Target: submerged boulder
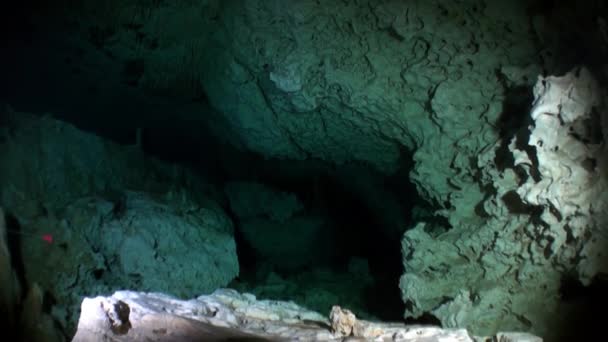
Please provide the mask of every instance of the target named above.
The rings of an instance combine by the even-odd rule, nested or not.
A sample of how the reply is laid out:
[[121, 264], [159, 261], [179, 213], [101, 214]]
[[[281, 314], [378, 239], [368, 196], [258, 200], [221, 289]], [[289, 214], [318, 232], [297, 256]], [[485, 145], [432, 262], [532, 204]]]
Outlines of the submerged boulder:
[[4, 206], [9, 218], [9, 237], [22, 268], [22, 288], [37, 282], [43, 290], [47, 302], [53, 302], [52, 315], [69, 335], [76, 322], [79, 302], [83, 296], [108, 292], [124, 287], [148, 291], [161, 291], [188, 297], [210, 292], [229, 283], [239, 272], [232, 222], [213, 199], [213, 188], [197, 179], [185, 169], [169, 165], [144, 155], [141, 150], [133, 146], [120, 146], [48, 117], [38, 117], [7, 111], [3, 138], [0, 142], [0, 203]]

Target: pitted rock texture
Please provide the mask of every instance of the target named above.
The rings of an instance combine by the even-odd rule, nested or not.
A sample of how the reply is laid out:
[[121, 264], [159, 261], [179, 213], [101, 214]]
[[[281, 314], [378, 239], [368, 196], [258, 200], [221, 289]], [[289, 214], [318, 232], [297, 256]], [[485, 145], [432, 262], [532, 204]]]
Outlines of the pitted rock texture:
[[[148, 291], [165, 291], [175, 295], [191, 297], [227, 285], [239, 272], [232, 222], [212, 198], [210, 187], [197, 180], [185, 169], [173, 167], [143, 155], [136, 147], [120, 146], [81, 131], [70, 125], [47, 117], [41, 118], [7, 111], [5, 137], [0, 143], [0, 201], [12, 219], [11, 239], [16, 239], [24, 278], [29, 283], [21, 285], [27, 289], [33, 283], [39, 284], [48, 300], [54, 301], [52, 316], [71, 335], [77, 319], [77, 308], [82, 296], [107, 292], [126, 287]], [[52, 241], [44, 240], [43, 236], [52, 236]]]
[[[511, 342], [541, 342], [541, 338], [525, 333], [500, 333], [495, 336], [483, 338], [470, 335], [465, 329], [444, 329], [428, 326], [406, 326], [401, 324], [377, 323], [357, 319], [353, 313], [336, 306], [331, 313], [331, 321], [319, 313], [313, 312], [289, 302], [258, 300], [252, 295], [239, 293], [233, 290], [220, 289], [210, 295], [202, 296], [192, 300], [181, 300], [159, 293], [142, 293], [127, 291], [119, 291], [108, 297], [85, 298], [82, 302], [81, 314], [77, 332], [72, 342], [85, 342], [101, 340], [124, 341], [190, 341], [194, 340], [217, 341], [245, 340], [266, 341], [392, 341], [400, 342], [417, 341], [460, 341], [465, 342], [482, 341], [493, 338], [498, 341]], [[117, 332], [111, 328], [117, 325], [125, 328]]]
[[[512, 135], [500, 136], [499, 117], [504, 110], [505, 87], [530, 86], [541, 68], [540, 60], [547, 63], [551, 58], [545, 49], [539, 58], [534, 32], [541, 36], [540, 44], [551, 40], [551, 26], [527, 16], [528, 1], [493, 1], [471, 0], [451, 2], [372, 0], [345, 1], [263, 0], [156, 2], [150, 7], [147, 2], [114, 0], [100, 5], [94, 1], [79, 2], [68, 25], [82, 30], [78, 42], [86, 39], [104, 62], [140, 66], [136, 84], [150, 93], [189, 98], [206, 98], [217, 111], [202, 111], [193, 118], [207, 122], [222, 139], [270, 158], [301, 159], [321, 159], [336, 163], [364, 162], [386, 173], [396, 170], [402, 155], [412, 153], [415, 164], [411, 177], [420, 195], [435, 207], [447, 223], [421, 222], [406, 234], [403, 242], [405, 271], [402, 286], [408, 309], [405, 316], [416, 316], [431, 310], [447, 325], [471, 325], [472, 330], [491, 331], [499, 326], [545, 331], [544, 313], [553, 309], [558, 284], [569, 258], [578, 253], [576, 243], [558, 231], [571, 229], [563, 217], [556, 232], [548, 223], [558, 210], [548, 190], [531, 183], [519, 189], [530, 177], [541, 182], [540, 160], [527, 172], [525, 159], [517, 166], [504, 159], [519, 157], [517, 150], [529, 151], [527, 137], [509, 149]], [[585, 281], [600, 269], [592, 238], [577, 271]], [[579, 161], [592, 171], [600, 158]], [[581, 232], [585, 223], [574, 223], [574, 235]], [[584, 222], [594, 210], [591, 206], [582, 215]], [[562, 21], [556, 25], [565, 31], [571, 27]], [[556, 170], [548, 170], [548, 178], [557, 177]], [[547, 162], [554, 156], [541, 151]], [[556, 189], [572, 191], [562, 184]]]
[[[529, 175], [524, 184], [518, 188], [517, 193], [526, 204], [543, 208], [540, 217], [545, 229], [538, 231], [543, 241], [542, 246], [555, 258], [554, 263], [566, 271], [575, 266], [580, 280], [585, 284], [589, 284], [594, 276], [608, 271], [608, 216], [605, 211], [608, 207], [608, 172], [608, 118], [605, 105], [606, 92], [601, 88], [587, 69], [581, 68], [561, 77], [546, 77], [539, 80], [534, 89], [536, 99], [531, 115], [535, 125], [528, 142], [537, 151], [534, 163], [525, 152], [515, 149], [516, 165], [522, 165]], [[533, 179], [533, 171], [540, 177], [540, 181]]]
[[144, 11], [129, 1], [109, 6], [114, 12], [105, 16], [82, 9], [74, 19], [85, 21], [84, 26], [106, 28], [106, 39], [99, 42], [100, 48], [123, 60], [141, 60], [145, 67], [138, 82], [142, 88], [166, 94], [202, 89], [218, 113], [203, 114], [223, 138], [266, 156], [297, 159], [318, 158], [334, 162], [363, 161], [387, 172], [396, 169], [402, 149], [417, 152], [415, 159], [419, 165], [414, 176], [420, 189], [429, 199], [443, 204], [454, 190], [446, 179], [467, 185], [468, 156], [473, 155], [495, 139], [491, 126], [500, 111], [503, 87], [494, 71], [502, 66], [526, 67], [536, 59], [525, 13], [525, 3], [492, 4], [479, 0], [471, 0], [461, 3], [436, 3], [425, 1], [354, 1], [348, 2], [297, 0], [279, 1], [203, 1], [196, 3], [161, 3]]
[[535, 98], [531, 114], [534, 124], [524, 128], [513, 137], [497, 143], [478, 157], [481, 186], [492, 188], [493, 194], [480, 203], [479, 213], [484, 223], [474, 230], [472, 226], [460, 225], [443, 234], [433, 235], [432, 223], [421, 223], [405, 234], [402, 245], [406, 272], [401, 280], [401, 288], [410, 314], [417, 315], [431, 310], [446, 326], [465, 326], [479, 333], [493, 331], [499, 327], [533, 331], [549, 338], [556, 338], [564, 330], [555, 327], [568, 326], [571, 315], [567, 307], [560, 304], [561, 280], [576, 270], [579, 280], [587, 285], [595, 275], [605, 271], [608, 259], [605, 253], [608, 243], [606, 231], [607, 187], [606, 168], [607, 114], [604, 101], [605, 93], [586, 69], [579, 69], [562, 76], [539, 77], [534, 90]]

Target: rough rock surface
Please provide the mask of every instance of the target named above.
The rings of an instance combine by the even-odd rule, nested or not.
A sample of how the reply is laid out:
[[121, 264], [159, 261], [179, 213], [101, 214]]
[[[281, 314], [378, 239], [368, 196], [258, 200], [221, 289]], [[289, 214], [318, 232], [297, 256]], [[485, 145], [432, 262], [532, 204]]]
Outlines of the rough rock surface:
[[[227, 285], [239, 272], [232, 222], [211, 198], [211, 188], [197, 181], [184, 169], [172, 167], [147, 157], [135, 147], [124, 147], [106, 141], [49, 117], [40, 118], [6, 111], [4, 136], [0, 146], [0, 201], [10, 215], [13, 229], [9, 234], [15, 246], [20, 246], [18, 253], [27, 285], [38, 283], [50, 300], [57, 301], [52, 310], [53, 317], [69, 332], [76, 324], [78, 305], [84, 295], [103, 293], [126, 287], [148, 291], [165, 291], [175, 295], [191, 297]], [[51, 241], [43, 239], [44, 235], [52, 237]]]
[[[403, 151], [415, 152], [416, 171], [413, 175], [421, 192], [430, 200], [443, 205], [456, 190], [470, 184], [468, 157], [494, 141], [495, 133], [491, 128], [501, 109], [503, 86], [495, 71], [502, 66], [528, 67], [536, 61], [533, 38], [528, 29], [525, 2], [489, 3], [479, 0], [469, 0], [463, 3], [436, 3], [425, 1], [354, 1], [344, 2], [301, 0], [275, 1], [212, 1], [168, 3], [142, 9], [133, 1], [113, 3], [103, 10], [83, 5], [72, 19], [101, 32], [98, 40], [92, 41], [101, 51], [111, 51], [114, 57], [124, 61], [140, 61], [145, 65], [138, 80], [140, 87], [158, 93], [189, 93], [202, 89], [218, 113], [202, 113], [224, 139], [266, 156], [296, 159], [317, 158], [333, 162], [362, 161], [386, 172], [396, 169]], [[530, 67], [522, 77], [532, 80], [538, 68]]]
[[468, 327], [475, 332], [489, 332], [501, 327], [534, 331], [544, 336], [560, 333], [559, 324], [568, 324], [568, 311], [559, 305], [561, 278], [577, 271], [579, 281], [587, 285], [596, 274], [606, 271], [608, 256], [605, 252], [608, 247], [606, 218], [608, 186], [606, 171], [608, 118], [603, 98], [604, 94], [586, 69], [579, 69], [560, 77], [539, 77], [534, 90], [535, 98], [531, 116], [535, 124], [524, 128], [515, 136], [498, 142], [479, 156], [480, 185], [492, 189], [492, 195], [480, 203], [483, 225], [461, 223], [448, 232], [437, 236], [432, 236], [431, 224], [421, 223], [405, 234], [402, 245], [406, 272], [401, 280], [403, 298], [409, 305], [408, 313], [415, 315], [431, 311], [448, 327]]
[[[217, 290], [213, 294], [186, 301], [181, 300], [159, 293], [141, 293], [126, 291], [119, 291], [108, 297], [85, 298], [82, 303], [80, 321], [73, 342], [84, 342], [104, 340], [121, 341], [189, 341], [196, 340], [215, 341], [238, 340], [273, 341], [456, 341], [483, 341], [484, 339], [472, 336], [464, 329], [443, 329], [435, 327], [415, 326], [406, 326], [401, 324], [379, 323], [358, 320], [352, 312], [336, 307], [332, 309], [329, 320], [318, 313], [306, 310], [290, 302], [268, 301], [259, 301], [251, 294], [241, 294], [232, 290]], [[520, 333], [499, 333], [495, 337], [498, 341], [511, 342], [541, 342], [541, 339], [532, 335]]]
[[[97, 52], [76, 57], [87, 66], [90, 54], [104, 62], [143, 66], [136, 80], [139, 86], [155, 94], [194, 97], [204, 95], [218, 111], [197, 113], [194, 119], [205, 119], [223, 139], [271, 158], [321, 159], [336, 163], [359, 161], [389, 173], [397, 168], [402, 154], [412, 154], [415, 164], [411, 177], [421, 197], [427, 200], [447, 222], [441, 226], [430, 220], [420, 223], [403, 238], [406, 272], [401, 285], [409, 307], [406, 317], [432, 311], [447, 325], [468, 325], [477, 333], [501, 327], [546, 330], [545, 313], [554, 309], [559, 278], [573, 266], [585, 283], [601, 268], [596, 250], [603, 240], [594, 238], [597, 228], [586, 230], [584, 221], [595, 220], [596, 205], [580, 205], [582, 209], [555, 199], [555, 191], [571, 191], [584, 187], [545, 182], [565, 176], [552, 161], [558, 153], [528, 146], [527, 132], [510, 148], [511, 135], [501, 136], [499, 115], [513, 115], [505, 109], [506, 89], [530, 86], [541, 69], [539, 62], [552, 60], [546, 49], [539, 58], [536, 44], [552, 40], [552, 26], [527, 15], [529, 1], [495, 1], [469, 0], [453, 2], [374, 0], [340, 1], [286, 0], [260, 0], [159, 2], [113, 1], [100, 6], [96, 1], [80, 1], [68, 26], [82, 29], [75, 46], [88, 39]], [[582, 162], [586, 168], [602, 170], [601, 159], [587, 156], [574, 143], [573, 162], [563, 162], [572, 172], [584, 172], [569, 164]], [[567, 12], [557, 26], [563, 30], [571, 30], [572, 12]], [[546, 139], [542, 126], [554, 124], [542, 117], [534, 137]], [[579, 49], [560, 46], [553, 54], [577, 54]]]

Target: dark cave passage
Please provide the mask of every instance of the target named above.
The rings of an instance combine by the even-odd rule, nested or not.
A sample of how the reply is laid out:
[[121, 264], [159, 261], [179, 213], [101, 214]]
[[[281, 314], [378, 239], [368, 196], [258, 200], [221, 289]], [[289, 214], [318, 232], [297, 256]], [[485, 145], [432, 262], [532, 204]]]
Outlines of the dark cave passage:
[[[294, 269], [278, 268], [274, 260], [260, 255], [243, 234], [239, 217], [231, 209], [227, 199], [219, 199], [235, 224], [235, 238], [241, 275], [230, 285], [240, 290], [252, 292], [262, 298], [293, 300], [304, 306], [313, 302], [311, 309], [327, 313], [335, 297], [329, 296], [325, 306], [309, 299], [314, 291], [305, 292], [307, 287], [338, 294], [338, 298], [346, 300], [342, 305], [349, 308], [348, 298], [357, 297], [354, 303], [361, 315], [388, 321], [399, 321], [403, 319], [404, 306], [398, 284], [403, 271], [401, 252], [401, 234], [412, 224], [411, 211], [414, 206], [428, 206], [417, 196], [415, 187], [408, 180], [409, 169], [413, 166], [411, 160], [403, 160], [403, 167], [393, 174], [388, 176], [373, 172], [375, 182], [397, 201], [406, 221], [399, 231], [392, 231], [385, 226], [390, 218], [384, 218], [358, 193], [349, 187], [348, 181], [337, 178], [346, 174], [355, 179], [359, 176], [350, 170], [341, 171], [336, 167], [320, 161], [291, 161], [268, 160], [252, 153], [242, 151], [218, 141], [210, 134], [199, 134], [198, 138], [191, 137], [194, 132], [190, 133], [168, 128], [171, 122], [143, 129], [142, 149], [146, 153], [166, 161], [191, 167], [205, 179], [219, 185], [237, 181], [254, 182], [296, 195], [304, 205], [303, 216], [321, 216], [325, 221], [319, 242], [309, 253], [318, 253], [321, 257]], [[268, 275], [272, 278], [284, 280], [284, 284], [268, 284]], [[360, 282], [355, 293], [347, 288], [354, 282]], [[269, 286], [283, 290], [268, 291]], [[283, 227], [289, 230], [289, 222]], [[132, 137], [135, 142], [135, 128]], [[309, 167], [300, 167], [308, 163]]]
[[[336, 237], [338, 254], [333, 262], [338, 269], [347, 265], [350, 258], [355, 257], [366, 259], [369, 264], [370, 272], [374, 280], [373, 284], [365, 289], [365, 301], [370, 312], [384, 320], [399, 320], [404, 312], [403, 305], [398, 287], [399, 279], [403, 272], [402, 261], [400, 249], [400, 239], [391, 239], [388, 233], [383, 231], [380, 221], [360, 199], [338, 184], [332, 184], [330, 179], [325, 187], [323, 204], [327, 207], [326, 211], [334, 223], [332, 232]], [[403, 209], [409, 211], [411, 207]]]
[[[303, 203], [305, 208], [303, 214], [323, 217], [325, 221], [319, 248], [308, 252], [324, 255], [312, 262], [294, 269], [278, 269], [272, 259], [261, 256], [243, 235], [238, 216], [231, 209], [225, 198], [218, 199], [235, 224], [235, 238], [240, 269], [240, 275], [231, 285], [242, 291], [257, 293], [261, 299], [272, 299], [293, 300], [304, 306], [312, 302], [312, 309], [327, 313], [336, 298], [347, 301], [341, 304], [349, 308], [349, 298], [357, 297], [353, 304], [362, 316], [391, 321], [401, 321], [404, 309], [398, 284], [403, 271], [401, 253], [400, 236], [411, 222], [411, 210], [414, 205], [425, 206], [417, 198], [415, 187], [406, 179], [412, 162], [404, 163], [404, 167], [389, 177], [374, 173], [379, 178], [377, 182], [398, 199], [407, 223], [398, 234], [386, 228], [386, 218], [381, 218], [358, 193], [348, 188], [348, 183], [336, 179], [342, 173], [336, 172], [336, 167], [322, 162], [311, 162], [309, 171], [301, 171], [300, 166], [308, 161], [294, 161], [294, 167], [289, 167], [290, 161], [267, 160], [252, 153], [244, 152], [215, 140], [213, 135], [204, 133], [194, 138], [195, 132], [188, 132], [173, 126], [184, 125], [179, 123], [159, 122], [142, 129], [142, 150], [147, 154], [168, 162], [190, 167], [204, 179], [220, 186], [233, 181], [258, 182], [276, 189], [295, 194]], [[97, 133], [118, 142], [135, 146], [137, 127], [130, 128], [128, 133], [124, 127], [120, 130]], [[329, 295], [325, 306], [309, 299], [314, 291], [305, 292], [307, 287], [314, 288], [337, 294], [337, 298]], [[286, 291], [268, 291], [267, 278], [273, 272], [288, 285], [271, 284]], [[354, 282], [361, 283], [354, 292], [347, 288]], [[352, 264], [358, 264], [359, 268], [353, 268]]]
[[[608, 182], [605, 88], [608, 81], [608, 1], [497, 1], [223, 1], [112, 0], [107, 2], [62, 0], [52, 2], [24, 0], [0, 12], [0, 36], [5, 44], [0, 59], [0, 212], [5, 211], [10, 266], [22, 291], [40, 284], [42, 310], [67, 336], [74, 331], [81, 298], [117, 290], [156, 291], [188, 299], [226, 287], [262, 299], [290, 301], [326, 316], [334, 304], [350, 310], [360, 319], [466, 328], [468, 335], [489, 336], [501, 330], [561, 335], [567, 340], [583, 339], [602, 326], [601, 314], [608, 303], [604, 232]], [[557, 91], [567, 84], [567, 98], [558, 100]], [[39, 240], [39, 232], [56, 239], [54, 244]]]
[[[262, 297], [268, 296], [274, 299], [293, 300], [304, 306], [313, 303], [306, 299], [312, 295], [309, 290], [306, 294], [306, 287], [316, 288], [333, 293], [346, 302], [330, 303], [322, 303], [314, 302], [312, 309], [325, 313], [336, 303], [347, 308], [352, 304], [357, 307], [361, 315], [389, 321], [402, 321], [403, 306], [398, 285], [399, 279], [403, 272], [401, 261], [400, 240], [383, 230], [382, 224], [377, 217], [363, 201], [350, 191], [327, 175], [322, 175], [310, 180], [290, 183], [280, 182], [281, 190], [289, 190], [304, 200], [306, 214], [320, 215], [327, 219], [323, 227], [322, 238], [328, 243], [319, 243], [316, 249], [307, 252], [321, 254], [325, 257], [293, 269], [282, 269], [272, 260], [259, 255], [240, 231], [238, 217], [236, 221], [236, 239], [241, 271], [239, 278], [233, 283], [237, 288], [257, 293]], [[287, 284], [284, 288], [290, 289], [295, 298], [291, 298], [288, 291], [284, 294], [274, 291], [261, 291], [271, 285], [265, 283], [270, 273], [274, 273]], [[359, 290], [354, 292], [348, 287], [357, 282], [362, 286], [353, 286]], [[363, 270], [368, 269], [369, 274], [352, 274]], [[351, 303], [346, 297], [358, 297]], [[353, 264], [367, 265], [357, 269]], [[297, 284], [299, 288], [293, 288], [292, 284]], [[403, 211], [411, 209], [404, 206]], [[344, 292], [347, 296], [341, 295], [340, 291]]]

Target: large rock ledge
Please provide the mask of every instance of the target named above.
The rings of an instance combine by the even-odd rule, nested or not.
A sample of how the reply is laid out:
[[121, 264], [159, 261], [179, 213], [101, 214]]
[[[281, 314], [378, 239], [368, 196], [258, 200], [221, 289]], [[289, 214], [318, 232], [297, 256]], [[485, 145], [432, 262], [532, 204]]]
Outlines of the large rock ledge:
[[291, 302], [256, 300], [255, 295], [241, 294], [233, 290], [223, 289], [191, 300], [180, 300], [161, 293], [142, 293], [127, 291], [119, 291], [108, 297], [85, 298], [82, 303], [80, 320], [73, 342], [108, 341], [243, 341], [439, 341], [510, 341], [535, 342], [543, 339], [524, 333], [499, 333], [491, 337], [470, 336], [466, 329], [445, 329], [429, 326], [410, 326], [394, 323], [376, 323], [357, 319], [353, 313], [335, 306], [328, 319], [315, 312], [309, 311]]

